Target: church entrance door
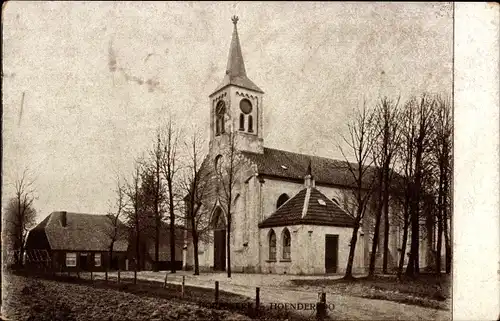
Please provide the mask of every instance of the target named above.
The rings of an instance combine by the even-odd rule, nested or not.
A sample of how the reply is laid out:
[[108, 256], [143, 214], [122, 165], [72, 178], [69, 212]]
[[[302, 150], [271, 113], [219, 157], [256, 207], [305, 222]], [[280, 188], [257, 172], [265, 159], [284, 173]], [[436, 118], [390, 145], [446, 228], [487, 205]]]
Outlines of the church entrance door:
[[328, 273], [337, 273], [338, 257], [338, 235], [332, 235], [329, 234], [325, 235], [325, 272]]
[[214, 270], [219, 271], [225, 271], [226, 263], [226, 230], [214, 230]]

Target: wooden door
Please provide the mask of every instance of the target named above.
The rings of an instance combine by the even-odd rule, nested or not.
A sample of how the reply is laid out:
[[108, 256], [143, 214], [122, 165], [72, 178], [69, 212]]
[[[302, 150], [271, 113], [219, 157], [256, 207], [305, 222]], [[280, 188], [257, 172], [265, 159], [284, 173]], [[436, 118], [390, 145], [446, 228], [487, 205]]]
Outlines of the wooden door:
[[226, 230], [214, 230], [214, 270], [221, 271], [225, 271], [226, 263]]
[[325, 235], [325, 272], [328, 273], [337, 273], [338, 257], [338, 235]]

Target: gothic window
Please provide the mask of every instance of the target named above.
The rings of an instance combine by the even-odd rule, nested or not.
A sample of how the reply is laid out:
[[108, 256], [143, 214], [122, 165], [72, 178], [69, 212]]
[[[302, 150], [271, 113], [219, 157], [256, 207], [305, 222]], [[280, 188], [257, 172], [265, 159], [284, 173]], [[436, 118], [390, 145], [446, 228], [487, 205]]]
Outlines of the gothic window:
[[224, 133], [225, 131], [225, 122], [224, 118], [226, 110], [225, 109], [225, 104], [223, 101], [219, 101], [219, 102], [216, 107], [216, 134], [217, 136]]
[[245, 124], [244, 126], [245, 121], [245, 117], [244, 114], [240, 114], [239, 123], [239, 129], [240, 131], [244, 131], [245, 129]]
[[214, 215], [212, 221], [212, 226], [214, 230], [221, 230], [226, 228], [226, 224], [224, 218], [224, 216], [220, 207], [217, 207], [217, 208], [214, 213]]
[[275, 261], [276, 259], [276, 235], [274, 231], [274, 230], [271, 229], [269, 233], [269, 260], [271, 261]]
[[215, 159], [215, 167], [216, 173], [220, 175], [222, 172], [222, 155], [217, 155]]
[[248, 118], [248, 132], [253, 132], [253, 119], [252, 115], [249, 115]]
[[286, 202], [289, 198], [289, 196], [285, 193], [284, 193], [280, 195], [277, 201], [276, 207], [277, 209]]
[[282, 242], [283, 247], [282, 248], [282, 258], [285, 260], [290, 260], [291, 258], [291, 236], [289, 231], [286, 227], [283, 231]]

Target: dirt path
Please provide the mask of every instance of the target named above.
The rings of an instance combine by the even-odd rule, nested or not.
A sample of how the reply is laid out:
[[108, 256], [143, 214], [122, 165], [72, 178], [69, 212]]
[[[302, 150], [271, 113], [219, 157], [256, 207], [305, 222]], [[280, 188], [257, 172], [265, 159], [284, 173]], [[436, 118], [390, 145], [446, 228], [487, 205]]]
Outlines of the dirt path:
[[[315, 304], [318, 300], [318, 293], [283, 288], [287, 282], [288, 278], [276, 278], [274, 283], [271, 276], [253, 275], [237, 275], [231, 280], [220, 274], [203, 274], [199, 276], [195, 276], [181, 272], [174, 275], [169, 273], [168, 282], [181, 284], [183, 274], [185, 278], [185, 284], [213, 289], [215, 280], [219, 281], [219, 290], [226, 291], [255, 298], [255, 287], [259, 286], [262, 305], [266, 308], [284, 308], [284, 303], [293, 304]], [[347, 319], [352, 320], [450, 320], [452, 314], [448, 311], [438, 310], [388, 301], [368, 299], [327, 293], [327, 304], [335, 306], [333, 310], [329, 310], [329, 315], [332, 319], [343, 320]], [[146, 280], [163, 282], [166, 272], [139, 272], [138, 277]], [[301, 310], [295, 309], [295, 311], [308, 316], [314, 316], [314, 310]], [[121, 274], [125, 277], [130, 277], [134, 274], [129, 272]]]

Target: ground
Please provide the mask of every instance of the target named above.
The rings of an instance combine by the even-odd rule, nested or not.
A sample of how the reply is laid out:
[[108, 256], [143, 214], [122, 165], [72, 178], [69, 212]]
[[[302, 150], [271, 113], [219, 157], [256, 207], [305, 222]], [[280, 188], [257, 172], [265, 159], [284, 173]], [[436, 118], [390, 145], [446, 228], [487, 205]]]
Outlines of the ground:
[[[292, 313], [279, 319], [314, 319], [316, 314], [313, 308], [318, 301], [318, 292], [325, 292], [330, 320], [451, 320], [451, 312], [444, 307], [436, 309], [398, 302], [398, 298], [386, 295], [393, 292], [406, 298], [414, 296], [426, 297], [430, 292], [426, 292], [426, 288], [408, 281], [406, 285], [395, 286], [394, 281], [387, 278], [380, 280], [361, 280], [347, 283], [341, 280], [339, 276], [329, 276], [325, 277], [266, 274], [233, 274], [229, 280], [225, 273], [204, 273], [198, 277], [189, 272], [180, 271], [174, 274], [166, 272], [145, 272], [138, 272], [138, 283], [133, 285], [133, 272], [120, 272], [120, 284], [115, 273], [109, 273], [108, 282], [104, 281], [104, 273], [93, 274], [94, 281], [90, 283], [90, 274], [80, 274], [82, 284], [67, 283], [16, 276], [10, 276], [4, 280], [4, 303], [2, 313], [11, 320], [160, 320], [247, 320], [255, 316], [244, 309], [227, 306], [222, 309], [208, 308], [200, 303], [214, 303], [214, 282], [219, 281], [220, 301], [235, 304], [255, 302], [256, 286], [260, 289], [261, 310], [265, 310], [261, 318], [273, 317], [284, 312]], [[383, 300], [370, 299], [362, 296], [377, 297], [369, 294], [374, 288], [385, 296]], [[185, 295], [181, 297], [181, 284], [184, 278], [185, 286]], [[168, 285], [163, 288], [166, 273]], [[413, 294], [404, 293], [405, 289]]]
[[[309, 304], [318, 302], [318, 292], [327, 292], [327, 303], [336, 307], [329, 311], [329, 315], [332, 319], [367, 320], [451, 320], [451, 312], [445, 306], [439, 309], [419, 306], [414, 304], [407, 304], [385, 300], [370, 299], [352, 295], [356, 291], [340, 291], [335, 284], [342, 276], [328, 276], [324, 277], [268, 274], [247, 274], [233, 273], [230, 280], [225, 273], [203, 273], [197, 277], [190, 272], [179, 271], [175, 274], [168, 274], [168, 283], [181, 283], [184, 275], [186, 285], [192, 285], [201, 287], [214, 288], [214, 281], [219, 281], [219, 288], [225, 291], [255, 298], [256, 287], [260, 287], [260, 294], [262, 305], [269, 307], [277, 307], [277, 303], [296, 303]], [[138, 272], [138, 278], [163, 282], [166, 272], [145, 272]], [[307, 316], [311, 316], [311, 311], [303, 310], [297, 312]], [[297, 286], [297, 280], [311, 284]], [[322, 282], [322, 286], [317, 286], [318, 282]], [[127, 272], [130, 277], [134, 273]], [[404, 297], [411, 297], [409, 293]]]
[[73, 321], [108, 320], [133, 321], [150, 320], [154, 321], [173, 320], [251, 320], [247, 317], [233, 312], [221, 310], [208, 309], [195, 304], [189, 304], [177, 301], [137, 295], [109, 289], [94, 288], [90, 291], [88, 286], [47, 280], [41, 280], [19, 276], [9, 275], [3, 281], [2, 315], [9, 320], [22, 321], [26, 320], [33, 321]]

